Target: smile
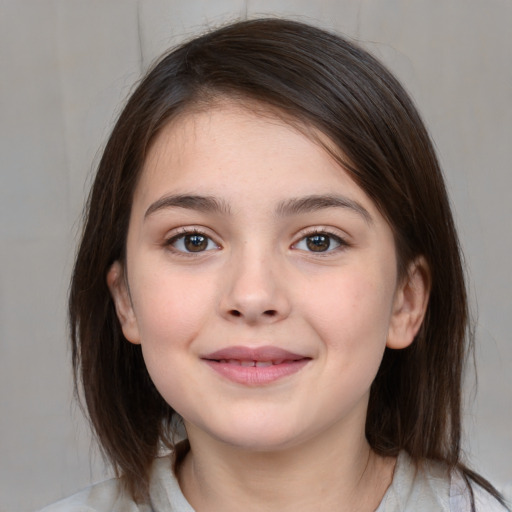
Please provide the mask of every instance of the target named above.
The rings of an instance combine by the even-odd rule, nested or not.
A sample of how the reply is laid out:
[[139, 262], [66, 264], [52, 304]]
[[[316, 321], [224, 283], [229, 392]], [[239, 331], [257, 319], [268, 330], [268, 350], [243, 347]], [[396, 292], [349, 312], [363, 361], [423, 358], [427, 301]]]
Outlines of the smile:
[[[282, 359], [274, 361], [261, 361], [241, 360], [231, 359], [229, 360], [224, 359], [217, 361], [220, 363], [224, 363], [237, 365], [247, 367], [265, 367], [282, 364], [286, 361]], [[288, 362], [293, 362], [289, 360]]]
[[253, 349], [239, 346], [231, 347], [206, 355], [201, 358], [209, 367], [229, 381], [248, 386], [258, 386], [269, 384], [298, 372], [311, 361], [311, 357], [293, 353], [279, 348], [270, 346]]

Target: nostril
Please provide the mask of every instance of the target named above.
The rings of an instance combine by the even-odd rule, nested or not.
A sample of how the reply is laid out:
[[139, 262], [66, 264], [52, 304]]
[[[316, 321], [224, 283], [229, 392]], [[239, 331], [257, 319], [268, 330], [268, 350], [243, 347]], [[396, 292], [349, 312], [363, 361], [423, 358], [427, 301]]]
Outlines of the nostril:
[[275, 310], [265, 310], [263, 314], [268, 317], [273, 317], [277, 315], [277, 311]]
[[241, 313], [237, 310], [232, 310], [229, 312], [232, 316], [236, 317], [240, 317], [241, 315]]

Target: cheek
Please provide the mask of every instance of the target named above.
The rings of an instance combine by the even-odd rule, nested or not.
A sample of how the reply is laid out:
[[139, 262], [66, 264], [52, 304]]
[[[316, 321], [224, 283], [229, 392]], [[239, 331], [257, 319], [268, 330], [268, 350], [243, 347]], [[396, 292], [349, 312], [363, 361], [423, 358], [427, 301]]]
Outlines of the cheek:
[[140, 335], [142, 352], [147, 369], [154, 384], [167, 403], [180, 412], [187, 406], [187, 389], [186, 385], [194, 387], [195, 375], [184, 372], [189, 368], [194, 356], [193, 343], [211, 314], [214, 288], [210, 286], [203, 286], [184, 272], [169, 275], [161, 272], [156, 275], [145, 274], [145, 280], [134, 292], [134, 304]]
[[134, 307], [141, 334], [142, 343], [152, 343], [160, 341], [168, 342], [170, 338], [184, 340], [193, 334], [200, 324], [200, 319], [212, 301], [211, 291], [185, 272], [156, 272], [144, 274], [144, 279], [138, 279], [139, 286], [133, 292]]
[[[302, 311], [307, 311], [307, 329], [319, 342], [319, 360], [323, 375], [329, 379], [318, 379], [318, 386], [313, 386], [310, 392], [310, 401], [315, 404], [317, 415], [328, 409], [335, 419], [361, 405], [361, 414], [366, 413], [367, 397], [380, 365], [386, 344], [394, 288], [391, 281], [379, 272], [368, 272], [369, 266], [359, 269], [353, 265], [349, 272], [343, 272], [337, 275], [331, 275], [329, 279], [318, 281], [314, 292], [303, 296]], [[323, 393], [328, 382], [329, 394]], [[323, 401], [318, 398], [325, 396]]]
[[310, 320], [320, 334], [328, 350], [338, 352], [376, 353], [379, 359], [385, 347], [391, 314], [394, 290], [393, 279], [388, 277], [382, 272], [368, 273], [369, 266], [358, 269], [351, 269], [351, 271], [329, 279], [317, 286], [317, 293], [308, 297], [310, 316]]

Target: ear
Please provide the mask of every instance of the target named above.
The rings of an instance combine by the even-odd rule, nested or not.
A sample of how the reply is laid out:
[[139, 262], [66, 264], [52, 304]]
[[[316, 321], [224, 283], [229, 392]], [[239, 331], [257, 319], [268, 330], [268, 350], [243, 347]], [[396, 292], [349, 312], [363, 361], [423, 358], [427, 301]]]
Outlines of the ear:
[[426, 260], [422, 257], [417, 257], [409, 266], [407, 273], [397, 288], [394, 299], [393, 310], [388, 333], [387, 347], [394, 349], [400, 349], [405, 348], [412, 343], [422, 324], [427, 308], [430, 290], [430, 271]]
[[136, 344], [140, 344], [140, 338], [138, 326], [130, 295], [130, 294], [123, 267], [119, 261], [115, 261], [108, 271], [106, 281], [115, 305], [117, 316], [121, 325], [123, 333], [126, 339], [132, 343]]

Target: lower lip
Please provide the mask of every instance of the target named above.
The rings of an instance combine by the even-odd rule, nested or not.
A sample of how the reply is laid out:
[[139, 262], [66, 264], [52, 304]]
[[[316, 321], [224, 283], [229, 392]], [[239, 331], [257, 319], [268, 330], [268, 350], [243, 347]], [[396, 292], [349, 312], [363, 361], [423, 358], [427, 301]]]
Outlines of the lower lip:
[[302, 369], [311, 359], [300, 359], [302, 360], [283, 362], [284, 363], [268, 366], [252, 366], [248, 367], [235, 364], [225, 363], [209, 360], [204, 360], [211, 368], [224, 377], [229, 380], [237, 383], [249, 386], [258, 386], [271, 383], [296, 373]]

